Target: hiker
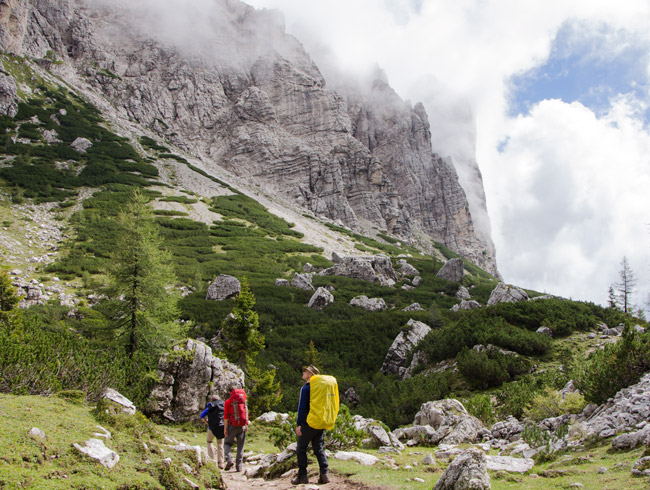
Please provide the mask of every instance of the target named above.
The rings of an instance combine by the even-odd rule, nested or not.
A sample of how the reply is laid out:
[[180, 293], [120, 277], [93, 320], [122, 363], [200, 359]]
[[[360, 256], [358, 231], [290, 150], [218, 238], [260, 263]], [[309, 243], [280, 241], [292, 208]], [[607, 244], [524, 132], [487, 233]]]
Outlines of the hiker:
[[231, 452], [232, 446], [236, 439], [237, 447], [237, 451], [235, 461], [235, 467], [237, 472], [242, 471], [243, 455], [243, 451], [247, 427], [249, 423], [245, 389], [238, 389], [233, 385], [229, 386], [230, 396], [225, 402], [224, 413], [224, 431], [225, 437], [224, 442], [225, 456], [226, 462], [225, 471], [229, 470], [233, 465], [233, 460]]
[[[207, 446], [208, 456], [212, 461], [217, 463], [220, 469], [224, 469], [224, 402], [218, 395], [214, 395], [211, 402], [208, 403], [205, 409], [201, 412], [200, 417], [203, 422], [208, 426], [207, 431]], [[217, 450], [215, 460], [215, 452], [213, 442], [216, 437]]]
[[297, 415], [297, 422], [296, 433], [298, 437], [297, 441], [298, 475], [290, 482], [295, 485], [309, 483], [307, 473], [307, 448], [311, 441], [313, 451], [317, 459], [320, 472], [318, 483], [321, 484], [329, 483], [328, 466], [328, 462], [324, 450], [324, 429], [315, 429], [308, 425], [307, 420], [310, 409], [310, 379], [316, 375], [320, 375], [319, 371], [314, 365], [310, 365], [303, 368], [302, 377], [305, 382], [304, 386], [301, 388]]

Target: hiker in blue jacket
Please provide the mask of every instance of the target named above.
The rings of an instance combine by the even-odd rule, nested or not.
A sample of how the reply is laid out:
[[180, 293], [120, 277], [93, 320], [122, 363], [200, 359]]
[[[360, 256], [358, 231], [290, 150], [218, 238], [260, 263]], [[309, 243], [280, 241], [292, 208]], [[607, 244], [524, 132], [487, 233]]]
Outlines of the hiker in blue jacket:
[[[200, 415], [201, 420], [208, 426], [207, 433], [207, 443], [208, 457], [214, 462], [216, 461], [220, 469], [224, 469], [224, 402], [219, 396], [215, 395]], [[217, 452], [215, 460], [215, 452], [213, 442], [216, 437]]]
[[324, 429], [314, 429], [307, 424], [307, 418], [310, 408], [310, 380], [312, 376], [320, 374], [319, 370], [315, 366], [311, 365], [303, 368], [302, 378], [305, 382], [304, 386], [301, 388], [297, 415], [297, 422], [296, 433], [298, 437], [296, 450], [298, 461], [298, 473], [291, 483], [295, 485], [308, 483], [307, 468], [307, 449], [310, 442], [313, 450], [318, 462], [320, 473], [318, 483], [321, 484], [329, 483], [328, 468], [328, 462], [323, 448], [324, 438]]

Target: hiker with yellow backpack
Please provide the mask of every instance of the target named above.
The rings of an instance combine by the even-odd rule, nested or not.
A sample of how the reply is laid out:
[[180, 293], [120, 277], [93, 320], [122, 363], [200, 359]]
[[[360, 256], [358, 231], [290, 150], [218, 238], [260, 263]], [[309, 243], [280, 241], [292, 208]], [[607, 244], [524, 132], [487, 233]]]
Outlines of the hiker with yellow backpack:
[[297, 443], [298, 473], [291, 483], [295, 485], [308, 483], [307, 466], [307, 449], [310, 443], [318, 462], [319, 468], [319, 484], [329, 483], [328, 462], [324, 450], [324, 429], [333, 429], [339, 409], [339, 397], [337, 381], [334, 377], [320, 374], [319, 370], [314, 365], [303, 367], [302, 379], [306, 382], [301, 389], [298, 408], [296, 433], [298, 437]]

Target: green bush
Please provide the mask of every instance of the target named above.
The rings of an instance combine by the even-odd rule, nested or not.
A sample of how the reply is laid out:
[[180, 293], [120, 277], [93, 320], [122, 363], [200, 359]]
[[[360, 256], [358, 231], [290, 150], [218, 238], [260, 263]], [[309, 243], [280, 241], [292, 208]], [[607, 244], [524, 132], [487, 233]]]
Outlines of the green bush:
[[524, 415], [528, 418], [534, 421], [540, 421], [547, 418], [556, 417], [565, 414], [571, 413], [575, 414], [580, 413], [586, 404], [584, 397], [578, 393], [570, 393], [563, 399], [560, 392], [547, 386], [542, 392], [535, 395], [524, 411]]
[[484, 390], [490, 387], [499, 386], [503, 383], [529, 371], [531, 366], [530, 362], [515, 354], [503, 354], [497, 349], [486, 349], [479, 352], [477, 350], [464, 347], [456, 358], [459, 371], [462, 373], [471, 388]]
[[495, 409], [492, 403], [490, 395], [486, 394], [477, 394], [463, 401], [463, 404], [469, 413], [482, 421], [488, 427], [492, 425], [496, 422], [496, 416]]

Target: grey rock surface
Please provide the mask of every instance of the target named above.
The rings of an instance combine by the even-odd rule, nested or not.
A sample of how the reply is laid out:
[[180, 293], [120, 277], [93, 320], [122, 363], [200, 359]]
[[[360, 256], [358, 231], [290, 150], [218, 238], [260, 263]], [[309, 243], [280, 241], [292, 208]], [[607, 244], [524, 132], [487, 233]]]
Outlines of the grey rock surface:
[[241, 369], [227, 361], [214, 356], [210, 347], [203, 343], [192, 339], [187, 339], [184, 343], [175, 346], [172, 353], [163, 355], [158, 364], [158, 381], [154, 386], [146, 407], [146, 412], [157, 414], [169, 420], [181, 422], [196, 419], [213, 395], [218, 395], [223, 399], [227, 398], [229, 384], [244, 387], [244, 375]]
[[[429, 118], [421, 103], [413, 105], [400, 99], [379, 71], [366, 86], [350, 82], [330, 86], [298, 40], [285, 33], [284, 23], [277, 11], [257, 10], [237, 0], [217, 0], [201, 9], [179, 9], [174, 22], [194, 29], [172, 31], [142, 20], [156, 18], [156, 3], [61, 0], [54, 3], [41, 0], [8, 0], [5, 5], [7, 23], [0, 33], [0, 50], [41, 59], [41, 64], [72, 84], [84, 79], [84, 88], [108, 103], [115, 116], [133, 121], [184, 151], [246, 179], [256, 179], [272, 194], [282, 194], [313, 213], [355, 228], [362, 219], [397, 236], [417, 236], [418, 229], [497, 275], [492, 239], [476, 229], [468, 201], [451, 160], [439, 156], [433, 148]], [[482, 182], [477, 179], [479, 189], [476, 207], [487, 218]], [[49, 61], [50, 52], [62, 65]]]
[[361, 295], [354, 298], [350, 301], [350, 305], [360, 307], [368, 311], [384, 311], [387, 307], [383, 298], [369, 298], [365, 295]]
[[213, 300], [220, 301], [237, 296], [241, 290], [241, 284], [238, 279], [229, 275], [221, 274], [215, 278], [208, 288], [206, 296], [206, 300]]
[[382, 255], [376, 255], [374, 256], [349, 256], [339, 257], [334, 266], [324, 270], [319, 273], [321, 275], [334, 275], [354, 278], [385, 286], [391, 286], [395, 284], [398, 279], [389, 257]]
[[462, 310], [470, 310], [474, 309], [481, 308], [481, 304], [474, 300], [462, 300], [461, 303], [454, 305], [451, 309], [451, 311], [456, 312]]
[[291, 286], [300, 289], [313, 291], [315, 289], [312, 283], [312, 273], [295, 273], [291, 281]]
[[385, 358], [380, 371], [385, 374], [397, 374], [402, 378], [408, 366], [407, 361], [408, 355], [417, 345], [431, 330], [429, 326], [423, 323], [411, 319], [407, 324], [406, 328], [399, 333], [390, 348]]
[[440, 269], [436, 275], [439, 278], [454, 282], [461, 282], [463, 278], [464, 266], [461, 258], [454, 258], [447, 261], [444, 266]]
[[80, 452], [97, 461], [107, 468], [112, 469], [119, 461], [119, 455], [115, 452], [106, 447], [103, 441], [99, 439], [91, 438], [85, 442], [83, 446], [73, 442], [73, 446]]
[[424, 403], [414, 417], [413, 425], [427, 425], [432, 427], [436, 433], [429, 441], [434, 444], [453, 444], [472, 443], [478, 440], [483, 434], [487, 434], [488, 432], [478, 418], [469, 414], [460, 401], [453, 399], [446, 399], [442, 400], [434, 401]]
[[445, 470], [432, 490], [486, 490], [491, 488], [491, 483], [487, 468], [487, 458], [483, 451], [476, 449], [470, 449], [457, 456]]
[[325, 288], [319, 287], [314, 293], [310, 299], [307, 306], [315, 309], [320, 310], [334, 303], [334, 296]]
[[520, 288], [500, 282], [492, 292], [488, 301], [488, 306], [504, 302], [511, 302], [526, 301], [529, 299], [527, 293]]

